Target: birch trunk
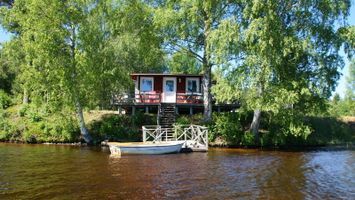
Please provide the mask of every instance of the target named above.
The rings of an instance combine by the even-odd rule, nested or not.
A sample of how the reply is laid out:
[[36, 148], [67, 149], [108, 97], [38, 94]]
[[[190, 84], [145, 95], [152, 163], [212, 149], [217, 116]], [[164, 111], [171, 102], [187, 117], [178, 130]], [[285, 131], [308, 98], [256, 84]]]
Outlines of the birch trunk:
[[27, 89], [24, 89], [23, 94], [23, 104], [28, 104], [29, 102], [29, 98]]
[[207, 122], [211, 121], [212, 117], [212, 98], [210, 89], [211, 87], [211, 69], [206, 69], [203, 76], [203, 88], [204, 112], [204, 121]]
[[91, 144], [93, 142], [88, 130], [87, 130], [84, 119], [82, 108], [80, 103], [79, 100], [76, 100], [76, 110], [79, 121], [79, 123], [81, 134], [82, 135], [85, 142], [89, 144]]
[[71, 51], [71, 61], [73, 65], [72, 64], [71, 75], [72, 79], [69, 80], [71, 84], [71, 86], [70, 90], [72, 93], [76, 109], [76, 112], [78, 117], [80, 130], [84, 140], [86, 143], [90, 144], [94, 141], [93, 140], [86, 127], [83, 114], [82, 107], [80, 101], [79, 90], [78, 90], [76, 81], [77, 77], [77, 68], [76, 70], [77, 65], [76, 56], [75, 51], [76, 53], [76, 40], [77, 34], [75, 30], [75, 25], [71, 23], [71, 32], [72, 34], [70, 40], [71, 38], [71, 43], [70, 47]]
[[261, 118], [261, 111], [259, 109], [255, 109], [257, 110], [254, 110], [254, 113], [252, 122], [250, 127], [250, 131], [254, 134], [255, 143], [258, 144], [259, 142], [259, 129]]
[[202, 62], [203, 64], [203, 90], [204, 110], [204, 121], [209, 123], [212, 119], [212, 105], [211, 86], [211, 71], [212, 65], [210, 61], [211, 59], [211, 53], [210, 49], [208, 45], [209, 36], [211, 29], [212, 24], [212, 20], [208, 9], [207, 9], [203, 11], [204, 17], [204, 50]]

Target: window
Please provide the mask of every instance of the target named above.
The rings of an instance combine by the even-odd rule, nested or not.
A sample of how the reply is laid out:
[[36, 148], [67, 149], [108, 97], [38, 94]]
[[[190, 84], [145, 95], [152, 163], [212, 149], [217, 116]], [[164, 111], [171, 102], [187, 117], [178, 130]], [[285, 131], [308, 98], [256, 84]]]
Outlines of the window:
[[174, 86], [174, 80], [166, 80], [165, 85], [166, 83], [165, 87], [165, 91], [168, 92], [174, 92], [175, 91]]
[[200, 91], [199, 83], [199, 79], [197, 78], [187, 78], [186, 81], [186, 93], [199, 93]]
[[150, 92], [154, 90], [154, 82], [152, 77], [141, 77], [140, 86], [141, 93], [142, 92]]

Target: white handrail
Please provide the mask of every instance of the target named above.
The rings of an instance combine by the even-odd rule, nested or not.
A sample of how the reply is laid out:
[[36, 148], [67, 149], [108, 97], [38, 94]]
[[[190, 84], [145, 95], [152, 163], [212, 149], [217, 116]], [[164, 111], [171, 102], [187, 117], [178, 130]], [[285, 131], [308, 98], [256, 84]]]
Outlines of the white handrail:
[[189, 140], [189, 143], [202, 148], [206, 150], [208, 149], [208, 128], [203, 126], [190, 124], [192, 125], [174, 125], [173, 128], [161, 128], [161, 126], [157, 125], [147, 125], [142, 127], [143, 133], [143, 142], [150, 140], [154, 142], [166, 140], [165, 141], [173, 140], [174, 141], [185, 141], [187, 146], [187, 144]]

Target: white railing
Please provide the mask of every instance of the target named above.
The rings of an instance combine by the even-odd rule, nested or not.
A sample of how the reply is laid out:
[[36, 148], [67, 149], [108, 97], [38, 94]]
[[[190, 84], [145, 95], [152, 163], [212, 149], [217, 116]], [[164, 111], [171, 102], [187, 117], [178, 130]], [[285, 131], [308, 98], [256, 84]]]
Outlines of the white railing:
[[170, 134], [174, 131], [173, 128], [162, 128], [161, 126], [157, 125], [147, 125], [149, 126], [144, 126], [142, 127], [143, 133], [143, 142], [150, 141], [156, 142], [161, 141], [167, 141], [176, 140], [176, 137], [174, 137], [174, 134]]
[[150, 125], [142, 127], [143, 131], [143, 142], [150, 141], [156, 142], [165, 141], [185, 141], [185, 147], [199, 148], [206, 150], [208, 149], [208, 128], [203, 126], [195, 125], [174, 125], [173, 128], [163, 128], [158, 125]]

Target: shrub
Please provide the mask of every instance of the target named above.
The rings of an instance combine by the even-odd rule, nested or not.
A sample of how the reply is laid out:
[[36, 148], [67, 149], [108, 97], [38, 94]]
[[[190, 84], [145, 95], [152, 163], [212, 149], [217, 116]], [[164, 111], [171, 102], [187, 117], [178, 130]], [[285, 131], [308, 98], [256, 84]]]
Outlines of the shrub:
[[343, 144], [349, 142], [354, 143], [355, 141], [355, 137], [354, 130], [351, 129], [350, 125], [334, 117], [309, 117], [305, 120], [309, 123], [313, 130], [312, 134], [310, 136], [305, 143], [308, 144], [318, 145], [333, 144]]
[[232, 144], [240, 144], [242, 140], [243, 135], [244, 135], [242, 127], [240, 121], [240, 114], [238, 113], [222, 113], [224, 114], [220, 114], [214, 115], [214, 124], [212, 129], [212, 133], [214, 138], [210, 138], [213, 139], [217, 137], [215, 136], [221, 136], [225, 139]]
[[9, 95], [2, 90], [0, 90], [0, 108], [4, 109], [9, 107], [11, 104], [11, 99]]
[[119, 115], [109, 114], [105, 116], [99, 121], [95, 121], [89, 124], [88, 125], [89, 130], [93, 137], [96, 142], [99, 142], [103, 140], [118, 141], [141, 141], [141, 129], [142, 125], [155, 124], [156, 115], [145, 114], [137, 112], [135, 116]]
[[11, 136], [10, 131], [11, 129], [10, 124], [7, 118], [7, 113], [2, 109], [4, 108], [0, 107], [0, 141], [5, 141], [9, 140]]
[[255, 145], [255, 139], [254, 134], [249, 131], [246, 131], [243, 135], [241, 139], [241, 144], [243, 145], [250, 146]]
[[24, 117], [26, 114], [29, 108], [29, 105], [27, 104], [23, 104], [22, 106], [21, 104], [20, 110], [19, 108], [18, 114], [20, 117]]
[[184, 115], [180, 116], [176, 119], [176, 120], [175, 124], [180, 125], [184, 125], [191, 124], [191, 120], [188, 116]]

